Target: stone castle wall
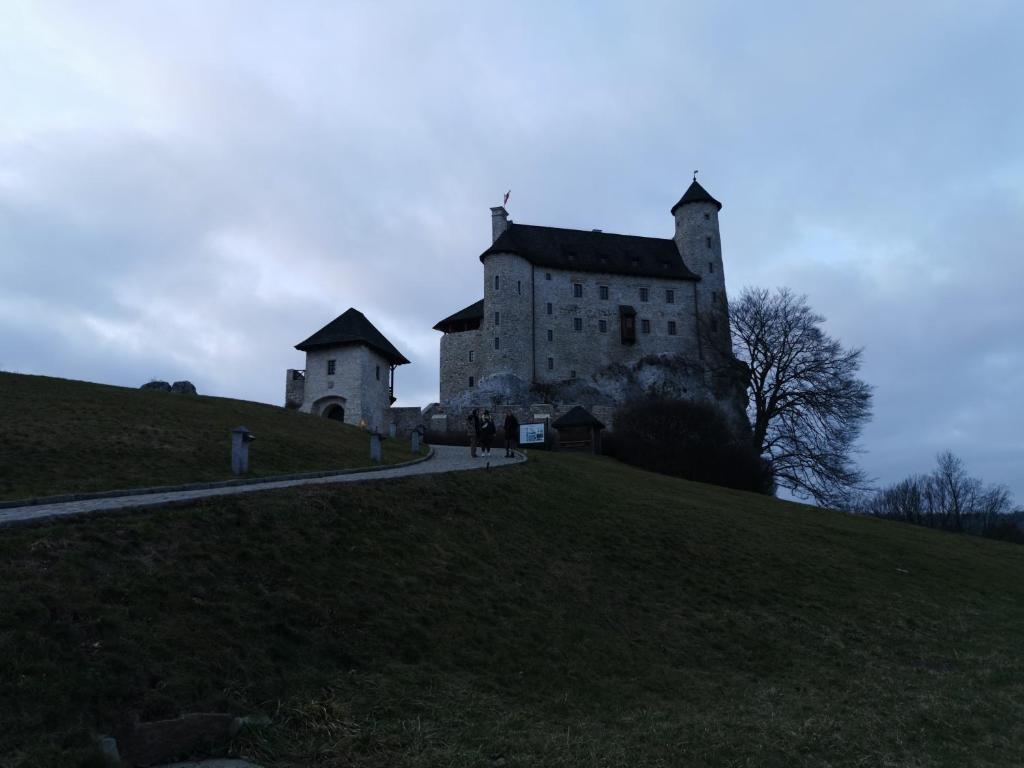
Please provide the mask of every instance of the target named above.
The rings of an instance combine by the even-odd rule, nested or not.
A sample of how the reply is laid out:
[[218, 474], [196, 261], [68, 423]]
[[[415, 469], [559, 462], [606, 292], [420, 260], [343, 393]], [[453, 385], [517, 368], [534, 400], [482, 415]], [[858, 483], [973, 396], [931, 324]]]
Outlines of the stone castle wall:
[[447, 333], [442, 336], [440, 342], [441, 363], [440, 368], [440, 397], [442, 402], [446, 402], [469, 386], [469, 378], [473, 377], [474, 385], [480, 378], [480, 330], [469, 330], [455, 333]]

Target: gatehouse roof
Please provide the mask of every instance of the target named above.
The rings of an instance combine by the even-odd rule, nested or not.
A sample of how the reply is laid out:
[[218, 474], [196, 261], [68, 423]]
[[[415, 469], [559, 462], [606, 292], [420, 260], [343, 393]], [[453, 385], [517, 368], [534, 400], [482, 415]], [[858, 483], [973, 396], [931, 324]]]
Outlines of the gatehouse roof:
[[439, 331], [447, 332], [456, 328], [464, 329], [475, 321], [483, 320], [484, 312], [484, 300], [482, 299], [438, 322], [433, 328]]
[[606, 426], [582, 406], [576, 406], [552, 423], [552, 428], [559, 429], [578, 427], [592, 427], [601, 430]]
[[328, 347], [364, 344], [377, 352], [394, 365], [410, 363], [394, 346], [363, 314], [354, 308], [349, 309], [302, 342], [294, 347], [302, 352]]
[[489, 255], [497, 253], [515, 253], [536, 266], [575, 272], [593, 272], [695, 281], [701, 279], [686, 267], [673, 239], [636, 236], [601, 232], [509, 223], [508, 227], [480, 257], [481, 261]]

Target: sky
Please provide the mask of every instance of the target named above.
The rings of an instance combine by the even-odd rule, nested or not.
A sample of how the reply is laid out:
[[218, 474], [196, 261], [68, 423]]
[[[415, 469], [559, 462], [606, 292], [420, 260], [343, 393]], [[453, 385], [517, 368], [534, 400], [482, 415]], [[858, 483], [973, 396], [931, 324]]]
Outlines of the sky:
[[874, 387], [874, 417], [863, 433], [859, 463], [880, 485], [932, 467], [937, 451], [952, 450], [984, 482], [1005, 484], [1024, 503], [1024, 97], [1024, 5], [1012, 2], [522, 2], [51, 2], [7, 0], [0, 6], [0, 370], [137, 386], [152, 379], [193, 381], [201, 393], [283, 404], [285, 369], [304, 367], [295, 345], [352, 305], [360, 310], [413, 362], [397, 370], [398, 405], [425, 405], [438, 399], [439, 320], [480, 298], [483, 289], [479, 255], [490, 243], [490, 212], [507, 189], [513, 221], [671, 238], [671, 208], [699, 168], [701, 183], [725, 205], [720, 217], [728, 294], [736, 296], [745, 286], [790, 287], [826, 318], [825, 330], [850, 347], [864, 347], [862, 378]]

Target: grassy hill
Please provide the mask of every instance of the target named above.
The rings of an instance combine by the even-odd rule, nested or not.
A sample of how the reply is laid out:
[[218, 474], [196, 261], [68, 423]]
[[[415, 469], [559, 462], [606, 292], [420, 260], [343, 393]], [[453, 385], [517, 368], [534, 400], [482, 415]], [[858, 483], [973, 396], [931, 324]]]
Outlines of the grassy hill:
[[235, 748], [267, 766], [1019, 766], [1024, 739], [1024, 547], [844, 515], [649, 474], [600, 458], [537, 454], [528, 464], [502, 470], [256, 494], [119, 517], [72, 520], [0, 531], [0, 765], [78, 765], [92, 732], [107, 732], [132, 718], [155, 719], [191, 711], [263, 712], [274, 725], [240, 739]]
[[[230, 479], [230, 430], [244, 424], [257, 438], [250, 451], [250, 474], [254, 476], [355, 467], [369, 465], [369, 441], [364, 432], [350, 426], [264, 404], [221, 398], [170, 394], [38, 376], [0, 373], [0, 500], [60, 494]], [[383, 462], [392, 463], [412, 458], [406, 441], [384, 441]]]

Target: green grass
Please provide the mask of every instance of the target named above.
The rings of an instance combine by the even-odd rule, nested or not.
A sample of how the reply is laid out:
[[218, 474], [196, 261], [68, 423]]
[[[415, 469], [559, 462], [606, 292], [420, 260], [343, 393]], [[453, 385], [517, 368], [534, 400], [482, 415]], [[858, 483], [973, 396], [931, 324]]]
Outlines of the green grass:
[[92, 733], [109, 731], [133, 718], [154, 719], [191, 711], [264, 712], [275, 724], [240, 740], [235, 749], [267, 766], [1019, 766], [1024, 742], [1024, 548], [805, 507], [649, 474], [604, 459], [541, 454], [515, 468], [337, 487], [316, 487], [209, 501], [179, 508], [0, 531], [0, 764], [18, 766], [77, 765]]
[[[231, 479], [230, 460], [230, 430], [244, 424], [257, 438], [250, 451], [250, 476], [258, 476], [355, 467], [369, 465], [369, 437], [358, 428], [264, 404], [222, 398], [177, 395], [38, 376], [0, 373], [0, 500], [78, 492], [86, 492]], [[412, 459], [407, 441], [384, 441], [383, 463], [393, 463]]]

